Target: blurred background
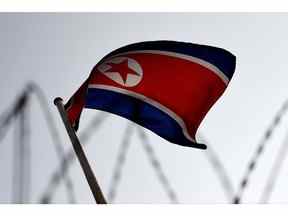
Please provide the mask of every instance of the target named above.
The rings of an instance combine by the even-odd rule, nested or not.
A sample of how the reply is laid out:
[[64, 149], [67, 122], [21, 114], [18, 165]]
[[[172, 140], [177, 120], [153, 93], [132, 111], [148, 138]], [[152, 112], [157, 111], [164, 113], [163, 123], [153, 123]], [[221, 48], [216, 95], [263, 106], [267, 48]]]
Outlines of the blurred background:
[[237, 57], [237, 62], [235, 74], [225, 93], [209, 112], [201, 124], [197, 134], [198, 139], [208, 144], [208, 150], [204, 151], [171, 144], [151, 132], [132, 123], [118, 116], [95, 110], [84, 110], [78, 134], [104, 193], [110, 203], [169, 203], [206, 204], [231, 203], [238, 197], [241, 203], [288, 203], [287, 168], [286, 152], [288, 145], [288, 117], [286, 113], [288, 93], [287, 79], [288, 14], [258, 13], [50, 13], [0, 13], [0, 20], [0, 174], [0, 203], [94, 203], [93, 198], [79, 164], [71, 150], [71, 145], [59, 115], [53, 103], [55, 97], [60, 96], [67, 100], [88, 76], [93, 66], [105, 55], [115, 49], [127, 44], [147, 40], [176, 40], [204, 44], [221, 47], [230, 51]]

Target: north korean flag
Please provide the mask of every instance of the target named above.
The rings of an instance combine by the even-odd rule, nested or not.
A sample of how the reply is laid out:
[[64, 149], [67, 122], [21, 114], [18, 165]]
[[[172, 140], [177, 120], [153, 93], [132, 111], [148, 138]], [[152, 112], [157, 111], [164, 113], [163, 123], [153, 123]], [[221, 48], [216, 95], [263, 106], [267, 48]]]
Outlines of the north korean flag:
[[206, 146], [195, 141], [195, 135], [199, 125], [211, 107], [223, 93], [232, 77], [234, 72], [236, 59], [234, 55], [224, 49], [203, 45], [172, 41], [150, 41], [137, 43], [125, 46], [114, 51], [105, 56], [93, 69], [89, 77], [79, 89], [72, 97], [65, 106], [70, 121], [76, 129], [83, 108], [96, 109], [112, 113], [121, 116], [134, 122], [150, 130], [166, 140], [179, 145], [205, 149]]

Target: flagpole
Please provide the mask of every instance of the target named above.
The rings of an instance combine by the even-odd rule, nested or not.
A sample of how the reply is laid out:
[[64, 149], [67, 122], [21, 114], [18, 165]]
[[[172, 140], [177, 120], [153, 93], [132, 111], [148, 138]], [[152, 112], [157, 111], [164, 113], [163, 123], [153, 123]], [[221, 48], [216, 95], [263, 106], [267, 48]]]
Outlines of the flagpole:
[[96, 203], [101, 204], [107, 204], [103, 194], [95, 176], [91, 168], [83, 149], [77, 136], [74, 129], [73, 128], [68, 119], [68, 117], [65, 109], [64, 108], [63, 102], [62, 98], [57, 97], [56, 99], [55, 97], [54, 103], [56, 106], [59, 112], [68, 134], [74, 150], [80, 163], [82, 169], [85, 175], [87, 181], [89, 185], [91, 191], [94, 197]]

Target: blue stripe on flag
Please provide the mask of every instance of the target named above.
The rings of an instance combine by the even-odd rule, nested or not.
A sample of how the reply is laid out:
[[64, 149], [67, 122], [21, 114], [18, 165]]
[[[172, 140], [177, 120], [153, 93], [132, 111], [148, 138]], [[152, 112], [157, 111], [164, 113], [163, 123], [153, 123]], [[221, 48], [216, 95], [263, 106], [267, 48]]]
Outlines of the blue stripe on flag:
[[176, 121], [164, 112], [153, 106], [145, 102], [130, 96], [120, 93], [102, 89], [93, 88], [89, 88], [86, 97], [86, 103], [85, 108], [96, 109], [112, 113], [121, 116], [134, 122], [152, 131], [170, 142], [184, 146], [193, 147], [202, 149], [207, 147], [205, 145], [201, 144], [194, 143], [187, 139], [183, 134], [182, 129]]
[[161, 41], [150, 41], [137, 43], [128, 45], [120, 48], [110, 53], [103, 58], [104, 59], [111, 56], [130, 51], [145, 50], [153, 50], [168, 51], [188, 55], [199, 58], [208, 62], [212, 64], [222, 71], [226, 75], [229, 80], [231, 79], [235, 70], [236, 61], [236, 57], [231, 53], [226, 50], [221, 48], [204, 45], [189, 43], [173, 41], [167, 41], [163, 40]]

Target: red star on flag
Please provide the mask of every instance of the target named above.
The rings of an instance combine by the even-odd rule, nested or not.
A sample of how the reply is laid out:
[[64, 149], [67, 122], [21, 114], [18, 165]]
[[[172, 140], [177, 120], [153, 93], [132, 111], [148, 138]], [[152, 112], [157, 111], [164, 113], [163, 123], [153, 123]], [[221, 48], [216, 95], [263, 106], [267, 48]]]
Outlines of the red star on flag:
[[107, 73], [111, 72], [115, 72], [119, 73], [124, 83], [126, 83], [128, 75], [131, 74], [133, 74], [138, 76], [140, 75], [133, 70], [129, 68], [128, 63], [128, 59], [125, 59], [125, 60], [119, 63], [109, 63], [108, 65], [112, 67], [110, 69], [105, 72]]

